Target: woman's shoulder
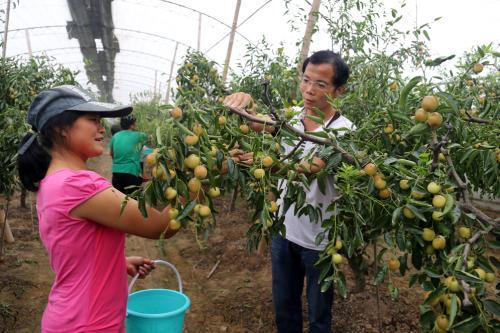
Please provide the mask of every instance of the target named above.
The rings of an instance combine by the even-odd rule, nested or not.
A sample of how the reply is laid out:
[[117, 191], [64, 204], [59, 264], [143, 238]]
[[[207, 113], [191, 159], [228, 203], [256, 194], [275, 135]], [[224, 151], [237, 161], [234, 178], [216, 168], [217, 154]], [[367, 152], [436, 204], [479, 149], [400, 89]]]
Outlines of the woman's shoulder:
[[93, 187], [96, 185], [105, 184], [109, 184], [109, 181], [101, 175], [95, 171], [82, 169], [80, 170], [73, 170], [68, 168], [64, 168], [55, 171], [49, 174], [42, 180], [42, 184], [49, 184], [56, 185], [58, 184], [62, 186], [67, 185], [78, 187], [86, 187], [90, 186]]

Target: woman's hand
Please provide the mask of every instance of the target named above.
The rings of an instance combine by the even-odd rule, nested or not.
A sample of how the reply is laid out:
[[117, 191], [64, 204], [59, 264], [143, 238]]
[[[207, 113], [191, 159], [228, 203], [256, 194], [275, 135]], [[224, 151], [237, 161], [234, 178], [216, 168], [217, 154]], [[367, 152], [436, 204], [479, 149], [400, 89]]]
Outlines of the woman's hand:
[[139, 278], [143, 279], [145, 277], [151, 272], [151, 270], [155, 268], [154, 262], [150, 259], [137, 256], [132, 256], [130, 257], [126, 257], [126, 264], [128, 276], [129, 275], [133, 277], [137, 274], [139, 274]]

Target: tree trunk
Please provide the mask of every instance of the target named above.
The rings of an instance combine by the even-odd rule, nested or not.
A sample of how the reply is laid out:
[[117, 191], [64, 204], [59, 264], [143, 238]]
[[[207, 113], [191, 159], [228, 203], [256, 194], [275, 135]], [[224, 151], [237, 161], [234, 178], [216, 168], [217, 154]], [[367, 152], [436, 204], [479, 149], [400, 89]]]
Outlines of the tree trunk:
[[302, 49], [301, 49], [299, 61], [297, 65], [297, 72], [299, 76], [301, 72], [302, 64], [307, 57], [308, 53], [309, 53], [309, 49], [314, 28], [317, 22], [320, 4], [321, 0], [314, 0], [311, 6], [311, 10], [309, 13], [306, 29], [303, 40]]
[[10, 243], [14, 243], [14, 238], [7, 220], [8, 210], [9, 206], [9, 202], [8, 200], [5, 207], [5, 211], [2, 209], [0, 209], [0, 227], [2, 230], [0, 236], [0, 260], [3, 256], [3, 248], [4, 242]]

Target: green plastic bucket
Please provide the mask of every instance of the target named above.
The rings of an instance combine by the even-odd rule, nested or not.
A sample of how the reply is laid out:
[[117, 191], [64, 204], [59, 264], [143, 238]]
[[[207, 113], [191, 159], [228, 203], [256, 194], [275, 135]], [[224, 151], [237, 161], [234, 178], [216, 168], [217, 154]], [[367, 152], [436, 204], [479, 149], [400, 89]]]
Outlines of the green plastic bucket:
[[190, 301], [188, 297], [182, 293], [182, 282], [179, 274], [175, 266], [165, 261], [159, 260], [154, 260], [155, 265], [164, 265], [169, 267], [175, 272], [179, 285], [179, 291], [164, 289], [148, 289], [130, 293], [134, 284], [139, 276], [137, 275], [133, 278], [129, 286], [129, 294], [127, 306], [126, 329], [127, 333], [182, 333], [185, 314], [190, 305]]

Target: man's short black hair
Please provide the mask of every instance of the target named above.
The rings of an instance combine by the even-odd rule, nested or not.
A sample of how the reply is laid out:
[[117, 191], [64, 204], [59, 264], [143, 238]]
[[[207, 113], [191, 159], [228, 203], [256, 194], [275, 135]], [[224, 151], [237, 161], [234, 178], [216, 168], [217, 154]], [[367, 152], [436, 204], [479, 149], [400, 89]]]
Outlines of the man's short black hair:
[[310, 63], [315, 65], [324, 64], [331, 64], [334, 70], [334, 74], [332, 79], [332, 83], [335, 88], [343, 86], [347, 81], [349, 77], [349, 68], [348, 66], [338, 53], [333, 52], [329, 50], [322, 50], [314, 53], [305, 60], [302, 67], [302, 73], [304, 73], [308, 64]]
[[127, 130], [133, 125], [136, 123], [136, 118], [131, 115], [127, 116], [120, 119], [120, 125], [123, 130]]

